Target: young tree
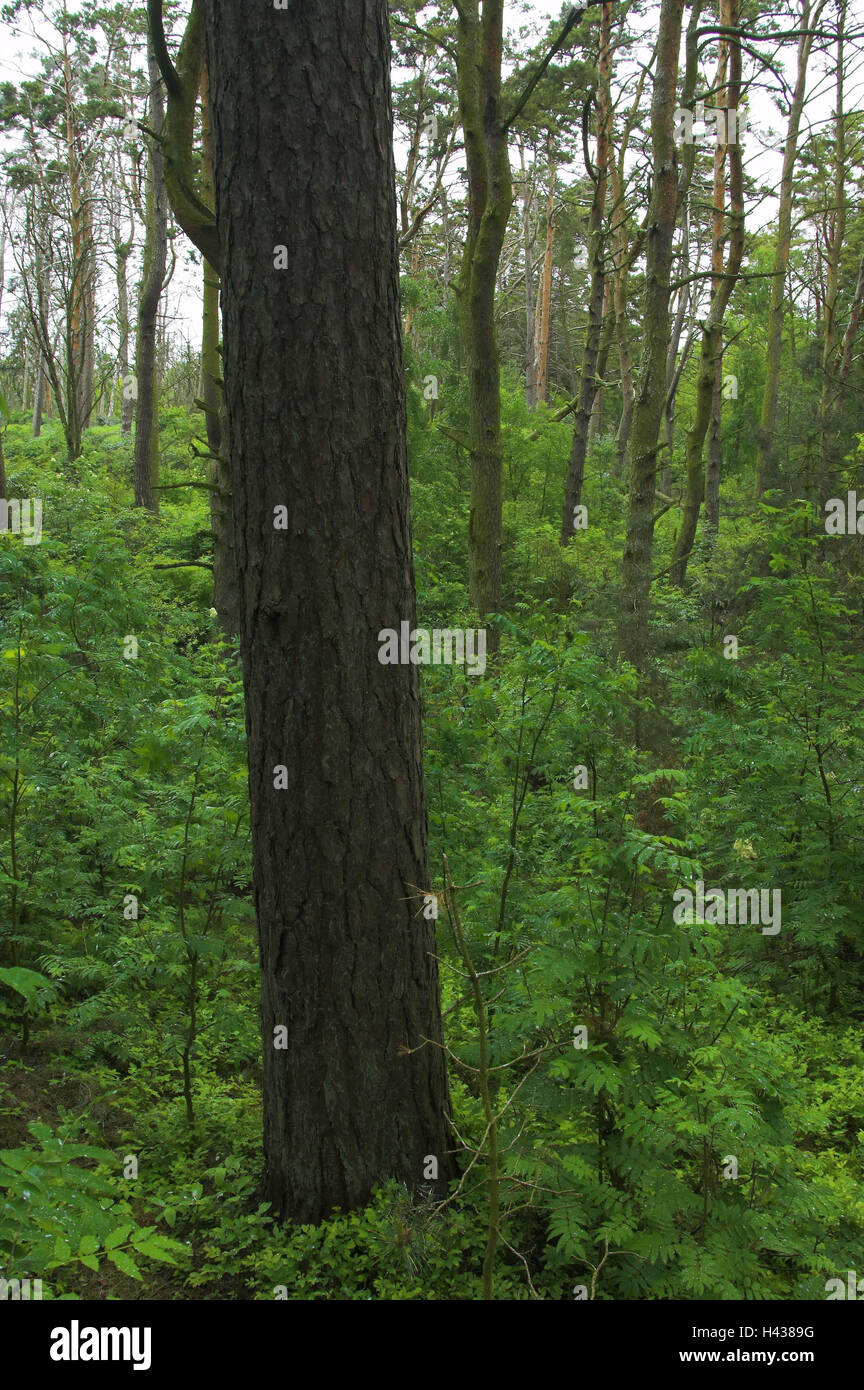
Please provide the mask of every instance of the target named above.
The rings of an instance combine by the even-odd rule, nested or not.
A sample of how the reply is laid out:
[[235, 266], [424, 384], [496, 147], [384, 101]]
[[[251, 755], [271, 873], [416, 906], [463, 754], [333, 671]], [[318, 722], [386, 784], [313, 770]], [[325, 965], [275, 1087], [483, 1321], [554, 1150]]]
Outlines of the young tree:
[[224, 369], [237, 540], [255, 882], [262, 974], [266, 1191], [279, 1214], [315, 1223], [333, 1207], [365, 1203], [375, 1182], [395, 1176], [416, 1187], [435, 1156], [440, 1179], [449, 1176], [446, 1082], [432, 925], [422, 910], [429, 884], [416, 667], [380, 664], [378, 633], [415, 618], [408, 500], [386, 0], [336, 0], [279, 10], [238, 0], [206, 0], [205, 12], [224, 317]]

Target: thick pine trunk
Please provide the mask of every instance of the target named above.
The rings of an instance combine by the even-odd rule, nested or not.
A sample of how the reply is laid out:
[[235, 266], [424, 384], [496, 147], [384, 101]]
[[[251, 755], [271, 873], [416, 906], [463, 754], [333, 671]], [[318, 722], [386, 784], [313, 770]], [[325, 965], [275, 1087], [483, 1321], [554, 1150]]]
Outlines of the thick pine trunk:
[[[207, 0], [205, 10], [224, 315], [224, 367], [237, 546], [255, 882], [262, 974], [266, 1194], [278, 1213], [307, 1223], [366, 1202], [375, 1184], [393, 1177], [418, 1188], [427, 1155], [437, 1157], [441, 1179], [450, 1175], [447, 1096], [433, 927], [418, 910], [429, 886], [417, 668], [380, 665], [378, 633], [415, 617], [402, 375], [387, 0], [332, 0], [278, 12], [240, 0]], [[290, 270], [276, 269], [275, 246], [286, 246]], [[287, 508], [287, 529], [273, 529], [281, 507]], [[288, 1050], [273, 1045], [284, 1025]]]

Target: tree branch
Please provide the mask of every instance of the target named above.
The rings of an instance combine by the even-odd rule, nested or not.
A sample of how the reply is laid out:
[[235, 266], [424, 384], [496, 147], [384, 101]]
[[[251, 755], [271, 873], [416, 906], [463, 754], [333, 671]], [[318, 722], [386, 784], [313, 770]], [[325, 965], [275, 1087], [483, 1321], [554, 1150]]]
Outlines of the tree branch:
[[147, 11], [153, 49], [157, 64], [164, 81], [168, 96], [176, 100], [183, 98], [183, 86], [169, 54], [165, 37], [162, 6], [162, 0], [147, 0]]
[[570, 11], [560, 34], [547, 55], [524, 90], [510, 116], [502, 125], [502, 132], [509, 131], [522, 112], [549, 65], [563, 46], [572, 30], [582, 19], [592, 4], [599, 3], [599, 0], [589, 0], [589, 4], [580, 9], [573, 7]]

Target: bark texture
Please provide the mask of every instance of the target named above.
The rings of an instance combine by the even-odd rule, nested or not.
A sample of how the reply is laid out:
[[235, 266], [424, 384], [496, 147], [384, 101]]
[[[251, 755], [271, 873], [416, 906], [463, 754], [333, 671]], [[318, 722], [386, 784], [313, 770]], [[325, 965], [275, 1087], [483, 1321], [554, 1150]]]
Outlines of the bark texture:
[[[394, 1176], [418, 1188], [427, 1154], [437, 1156], [441, 1180], [450, 1174], [446, 1084], [433, 925], [418, 912], [429, 883], [417, 668], [380, 665], [378, 631], [415, 619], [406, 455], [386, 0], [318, 0], [281, 12], [241, 0], [206, 0], [205, 16], [223, 294], [224, 362], [240, 597], [256, 903], [263, 983], [265, 1193], [278, 1213], [307, 1223], [366, 1202], [374, 1184]], [[287, 507], [287, 530], [274, 529], [274, 508]], [[287, 247], [289, 269], [275, 269], [277, 245]], [[274, 1047], [274, 1029], [287, 1028], [287, 1051]], [[274, 788], [274, 768], [284, 766], [284, 790]]]

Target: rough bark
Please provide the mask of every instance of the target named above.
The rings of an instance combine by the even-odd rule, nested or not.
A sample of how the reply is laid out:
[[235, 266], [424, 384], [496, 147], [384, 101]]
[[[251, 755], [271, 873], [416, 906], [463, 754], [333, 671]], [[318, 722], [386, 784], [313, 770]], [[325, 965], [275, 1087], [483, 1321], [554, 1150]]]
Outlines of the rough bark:
[[[436, 1155], [441, 1179], [449, 1176], [446, 1084], [433, 927], [418, 910], [429, 886], [417, 668], [379, 664], [379, 630], [413, 622], [415, 606], [408, 494], [386, 0], [333, 0], [281, 13], [240, 0], [208, 0], [205, 8], [224, 317], [224, 367], [237, 544], [256, 903], [263, 984], [265, 1194], [280, 1215], [317, 1223], [337, 1204], [348, 1210], [366, 1202], [374, 1184], [392, 1177], [419, 1187], [425, 1156]], [[287, 246], [291, 271], [275, 269], [274, 246]], [[288, 530], [274, 530], [275, 508], [287, 507]], [[287, 1051], [274, 1048], [274, 1028], [287, 1028]], [[284, 767], [285, 790], [275, 789], [275, 767]]]

